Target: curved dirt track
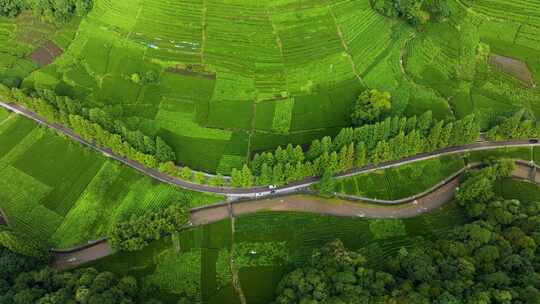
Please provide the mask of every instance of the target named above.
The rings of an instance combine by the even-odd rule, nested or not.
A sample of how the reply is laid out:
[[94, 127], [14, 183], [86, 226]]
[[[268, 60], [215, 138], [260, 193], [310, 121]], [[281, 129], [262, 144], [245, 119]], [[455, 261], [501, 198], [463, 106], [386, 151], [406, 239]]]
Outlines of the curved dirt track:
[[[203, 225], [234, 217], [261, 212], [303, 212], [336, 216], [350, 217], [383, 218], [410, 218], [434, 210], [453, 199], [455, 189], [459, 186], [461, 174], [466, 170], [462, 170], [419, 195], [414, 195], [409, 198], [397, 200], [392, 204], [387, 203], [383, 205], [359, 200], [355, 202], [338, 198], [326, 199], [311, 195], [303, 194], [297, 194], [258, 200], [246, 201], [237, 201], [226, 203], [220, 203], [191, 210], [190, 218], [193, 225]], [[71, 249], [53, 251], [54, 259], [52, 266], [61, 269], [73, 268], [94, 260], [105, 257], [114, 252], [105, 239], [95, 243]], [[530, 180], [540, 184], [540, 174], [538, 174], [536, 166], [524, 161], [516, 161], [516, 167], [512, 174], [514, 178]], [[465, 168], [469, 169], [478, 165], [474, 164]]]
[[[452, 200], [454, 195], [454, 190], [459, 186], [462, 173], [469, 169], [480, 166], [478, 164], [474, 164], [467, 167], [424, 192], [407, 198], [390, 201], [376, 200], [367, 198], [343, 195], [337, 198], [327, 199], [305, 194], [298, 194], [252, 201], [239, 201], [226, 204], [218, 204], [192, 210], [191, 215], [191, 220], [194, 225], [202, 225], [222, 220], [229, 217], [229, 211], [234, 216], [240, 216], [264, 211], [279, 212], [304, 212], [340, 216], [354, 216], [372, 218], [404, 218], [413, 217], [423, 213], [431, 211]], [[512, 174], [514, 178], [530, 180], [540, 184], [540, 175], [536, 171], [536, 166], [532, 166], [524, 161], [516, 161], [516, 167]]]

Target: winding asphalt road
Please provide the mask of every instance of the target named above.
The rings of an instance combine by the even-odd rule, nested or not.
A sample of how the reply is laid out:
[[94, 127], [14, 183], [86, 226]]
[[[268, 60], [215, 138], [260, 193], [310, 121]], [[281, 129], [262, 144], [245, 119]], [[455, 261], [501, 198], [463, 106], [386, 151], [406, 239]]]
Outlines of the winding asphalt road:
[[[240, 198], [241, 197], [250, 198], [272, 196], [279, 194], [288, 194], [310, 186], [318, 182], [319, 177], [312, 177], [280, 187], [272, 191], [267, 187], [238, 188], [220, 187], [196, 184], [167, 175], [134, 161], [115, 154], [110, 149], [99, 147], [94, 143], [83, 139], [70, 129], [58, 124], [50, 123], [44, 118], [18, 105], [5, 103], [0, 101], [0, 106], [6, 109], [17, 113], [31, 119], [40, 124], [56, 130], [68, 137], [99, 152], [108, 157], [135, 169], [142, 173], [159, 181], [181, 187], [189, 190], [213, 193], [226, 196], [230, 199]], [[398, 160], [386, 162], [375, 165], [369, 165], [361, 168], [357, 168], [335, 176], [339, 179], [353, 176], [381, 169], [385, 169], [438, 157], [445, 155], [457, 154], [475, 151], [495, 149], [509, 147], [527, 147], [540, 146], [540, 143], [527, 140], [511, 140], [513, 141], [489, 142], [478, 142], [471, 144], [460, 146], [441, 149], [433, 152], [419, 154]]]

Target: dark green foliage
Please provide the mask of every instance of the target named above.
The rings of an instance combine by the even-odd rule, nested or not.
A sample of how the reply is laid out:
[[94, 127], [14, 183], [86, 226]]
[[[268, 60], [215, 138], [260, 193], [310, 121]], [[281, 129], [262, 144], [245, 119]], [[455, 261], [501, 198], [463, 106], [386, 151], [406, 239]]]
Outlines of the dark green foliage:
[[239, 169], [233, 168], [231, 175], [231, 185], [235, 187], [239, 187], [248, 188], [252, 186], [253, 184], [253, 176], [251, 171], [245, 163], [243, 167], [240, 171]]
[[322, 176], [320, 181], [316, 186], [316, 187], [319, 191], [319, 192], [322, 196], [329, 197], [333, 196], [334, 191], [335, 187], [335, 181], [332, 177], [332, 172], [327, 170]]
[[74, 15], [83, 16], [91, 9], [93, 4], [92, 0], [0, 0], [0, 16], [16, 17], [22, 10], [28, 9], [32, 10], [35, 14], [50, 22], [61, 24], [67, 23]]
[[490, 129], [487, 133], [487, 139], [495, 141], [510, 139], [526, 139], [540, 136], [539, 135], [540, 127], [533, 119], [528, 118], [527, 112], [523, 109], [510, 116], [512, 117], [505, 118], [497, 125]]
[[[471, 216], [470, 223], [454, 228], [445, 238], [416, 243], [406, 248], [401, 248], [397, 254], [386, 258], [387, 262], [381, 269], [372, 269], [367, 266], [365, 258], [358, 252], [346, 250], [340, 241], [335, 241], [314, 252], [310, 263], [287, 274], [279, 284], [275, 303], [283, 304], [296, 303], [488, 303], [540, 303], [540, 254], [538, 245], [540, 241], [540, 202], [523, 204], [516, 200], [491, 199], [487, 200], [481, 195], [476, 198], [473, 194], [469, 200], [482, 201], [485, 207]], [[505, 163], [498, 163], [476, 173], [465, 182], [478, 175], [487, 175], [487, 179], [506, 176], [511, 168]]]
[[466, 207], [468, 214], [472, 216], [477, 216], [485, 211], [486, 203], [494, 199], [495, 195], [494, 184], [495, 181], [510, 176], [515, 166], [513, 161], [507, 160], [503, 160], [496, 162], [485, 168], [471, 172], [466, 176], [466, 180], [461, 185], [456, 193], [456, 197], [461, 205]]
[[375, 122], [380, 120], [384, 115], [389, 113], [391, 109], [391, 97], [390, 93], [386, 92], [381, 92], [375, 89], [364, 91], [358, 98], [352, 110], [351, 119], [355, 125], [361, 125]]
[[188, 223], [188, 214], [184, 208], [176, 205], [172, 205], [165, 209], [157, 211], [148, 211], [139, 215], [132, 215], [128, 220], [117, 222], [112, 228], [110, 232], [110, 243], [113, 248], [126, 251], [135, 251], [144, 248], [150, 241], [159, 239], [163, 236], [178, 231]]
[[99, 272], [91, 268], [60, 272], [54, 269], [47, 267], [45, 263], [22, 255], [15, 254], [0, 246], [0, 303], [7, 304], [28, 304], [32, 303], [46, 304], [81, 303], [122, 303], [126, 304], [133, 303], [149, 303], [148, 295], [144, 292], [144, 288], [139, 289], [140, 285], [134, 277], [116, 278], [111, 272]]
[[431, 21], [438, 21], [450, 15], [450, 11], [446, 0], [372, 0], [372, 6], [375, 10], [384, 15], [390, 17], [399, 17], [408, 21], [411, 25], [416, 26], [425, 24]]
[[371, 163], [375, 164], [398, 159], [424, 152], [428, 152], [451, 146], [458, 146], [474, 142], [479, 137], [480, 127], [474, 115], [467, 116], [460, 120], [447, 122], [434, 120], [430, 111], [419, 117], [389, 117], [379, 123], [364, 125], [357, 128], [343, 128], [335, 138], [327, 137], [313, 141], [305, 154], [300, 146], [293, 147], [290, 143], [286, 148], [278, 147], [273, 153], [267, 152], [256, 154], [251, 163], [251, 170], [256, 179], [256, 184], [267, 184], [269, 179], [276, 184], [283, 184], [311, 176], [319, 176], [328, 171], [333, 174], [345, 171]]
[[14, 17], [18, 15], [25, 7], [24, 1], [18, 0], [0, 0], [0, 16]]

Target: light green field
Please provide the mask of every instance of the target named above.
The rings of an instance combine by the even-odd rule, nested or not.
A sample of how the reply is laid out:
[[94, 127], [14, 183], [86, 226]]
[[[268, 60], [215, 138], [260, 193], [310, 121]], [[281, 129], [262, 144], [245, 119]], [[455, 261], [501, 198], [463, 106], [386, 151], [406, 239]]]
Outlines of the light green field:
[[432, 187], [463, 168], [465, 164], [461, 156], [447, 156], [419, 162], [394, 168], [376, 171], [371, 173], [363, 174], [352, 178], [340, 179], [336, 186], [336, 192], [379, 199], [394, 200], [411, 196], [422, 192]]
[[524, 107], [530, 110], [537, 118], [540, 113], [540, 92], [538, 87], [525, 85], [503, 71], [490, 66], [482, 58], [481, 53], [501, 55], [519, 60], [526, 64], [532, 75], [534, 84], [540, 80], [540, 38], [540, 19], [537, 11], [540, 7], [535, 1], [512, 1], [503, 3], [499, 1], [478, 1], [456, 0], [450, 2], [452, 6], [452, 15], [449, 21], [431, 26], [408, 43], [406, 50], [405, 65], [407, 74], [420, 84], [433, 88], [442, 96], [448, 99], [456, 115], [460, 117], [471, 112], [477, 113], [484, 127], [488, 127], [500, 116]]
[[112, 224], [129, 216], [147, 210], [164, 208], [171, 204], [179, 204], [189, 208], [219, 201], [219, 197], [184, 190], [152, 180], [127, 167], [123, 166], [66, 139], [38, 127], [32, 122], [20, 116], [16, 116], [0, 126], [0, 203], [0, 207], [5, 213], [13, 230], [26, 233], [37, 240], [49, 241], [53, 247], [68, 247], [106, 236]]
[[[134, 129], [163, 137], [174, 149], [179, 164], [206, 171], [226, 173], [241, 165], [254, 153], [288, 143], [303, 144], [326, 135], [334, 135], [341, 127], [350, 125], [350, 108], [357, 95], [366, 87], [389, 91], [393, 95], [393, 114], [415, 115], [430, 110], [440, 119], [459, 118], [475, 111], [486, 128], [501, 116], [522, 107], [529, 108], [537, 117], [540, 112], [540, 95], [537, 87], [527, 87], [512, 77], [486, 64], [486, 55], [495, 54], [516, 58], [526, 63], [536, 83], [540, 80], [540, 22], [534, 11], [539, 6], [531, 0], [504, 3], [484, 1], [449, 0], [451, 17], [443, 23], [431, 23], [419, 32], [399, 20], [382, 17], [372, 9], [368, 0], [330, 0], [326, 1], [274, 0], [251, 1], [243, 0], [183, 0], [174, 2], [125, 0], [121, 1], [95, 0], [94, 7], [88, 16], [59, 29], [42, 26], [27, 15], [15, 20], [0, 19], [0, 39], [7, 48], [21, 44], [19, 53], [26, 54], [31, 50], [22, 42], [25, 33], [32, 33], [37, 26], [42, 28], [34, 38], [41, 42], [47, 35], [66, 52], [51, 65], [39, 69], [24, 79], [23, 88], [40, 87], [52, 88], [59, 94], [81, 99], [88, 106], [102, 108]], [[135, 73], [144, 76], [150, 70], [159, 76], [155, 83], [133, 82], [130, 77]]]
[[[400, 22], [383, 18], [372, 11], [367, 0], [358, 1], [348, 0], [302, 3], [295, 1], [221, 1], [186, 0], [164, 3], [160, 1], [118, 1], [96, 0], [92, 11], [81, 23], [76, 37], [63, 56], [52, 65], [33, 73], [24, 83], [25, 87], [37, 86], [54, 88], [57, 92], [79, 98], [93, 105], [115, 105], [106, 108], [133, 127], [148, 133], [162, 136], [176, 151], [178, 162], [197, 169], [228, 173], [232, 167], [240, 167], [251, 152], [289, 142], [305, 143], [316, 137], [335, 133], [338, 128], [349, 124], [349, 110], [351, 103], [364, 86], [359, 78], [361, 73], [370, 69], [393, 43], [391, 28]], [[148, 69], [159, 73], [158, 84], [135, 84], [129, 80], [133, 73], [144, 74]], [[352, 13], [364, 14], [366, 18], [352, 19]], [[366, 43], [365, 36], [374, 39], [372, 46]], [[386, 31], [383, 36], [372, 34], [381, 30]], [[360, 27], [363, 34], [355, 34]]]

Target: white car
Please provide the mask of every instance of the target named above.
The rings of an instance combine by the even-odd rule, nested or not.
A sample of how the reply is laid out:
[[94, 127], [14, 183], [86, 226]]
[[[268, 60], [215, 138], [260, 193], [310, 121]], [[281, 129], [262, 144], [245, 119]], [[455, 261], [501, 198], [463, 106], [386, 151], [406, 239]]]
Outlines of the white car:
[[271, 189], [276, 189], [277, 187], [277, 185], [269, 185], [268, 188]]

